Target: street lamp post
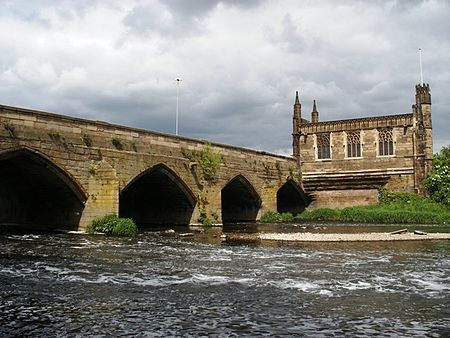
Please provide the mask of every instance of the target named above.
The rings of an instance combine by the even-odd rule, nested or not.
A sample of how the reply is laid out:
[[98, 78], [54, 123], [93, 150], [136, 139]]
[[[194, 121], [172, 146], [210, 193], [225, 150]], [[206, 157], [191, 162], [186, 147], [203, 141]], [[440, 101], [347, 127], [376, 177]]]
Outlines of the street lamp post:
[[179, 78], [176, 79], [177, 84], [176, 101], [176, 119], [175, 132], [178, 137], [178, 126], [179, 108], [179, 89], [180, 81], [183, 81]]

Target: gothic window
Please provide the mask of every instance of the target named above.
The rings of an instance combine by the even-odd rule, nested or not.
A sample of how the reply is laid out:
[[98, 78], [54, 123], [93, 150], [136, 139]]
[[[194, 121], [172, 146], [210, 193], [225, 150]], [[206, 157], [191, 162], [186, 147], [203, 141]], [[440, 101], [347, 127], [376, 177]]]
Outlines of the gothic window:
[[316, 135], [317, 139], [317, 158], [320, 159], [331, 159], [330, 142], [330, 134], [328, 133], [321, 133], [323, 134], [318, 134]]
[[361, 143], [360, 132], [348, 132], [347, 135], [347, 157], [361, 157]]
[[392, 128], [388, 129], [382, 129], [378, 131], [379, 156], [383, 156], [394, 155], [393, 142]]

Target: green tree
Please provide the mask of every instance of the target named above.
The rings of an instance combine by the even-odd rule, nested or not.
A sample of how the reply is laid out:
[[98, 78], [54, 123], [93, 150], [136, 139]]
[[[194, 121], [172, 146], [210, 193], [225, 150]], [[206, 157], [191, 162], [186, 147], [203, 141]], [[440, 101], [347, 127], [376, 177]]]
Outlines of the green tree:
[[433, 167], [432, 171], [425, 181], [425, 185], [428, 189], [430, 193], [432, 198], [436, 201], [444, 204], [450, 207], [450, 146], [446, 146], [448, 147], [443, 147], [440, 153], [434, 155], [433, 162]]

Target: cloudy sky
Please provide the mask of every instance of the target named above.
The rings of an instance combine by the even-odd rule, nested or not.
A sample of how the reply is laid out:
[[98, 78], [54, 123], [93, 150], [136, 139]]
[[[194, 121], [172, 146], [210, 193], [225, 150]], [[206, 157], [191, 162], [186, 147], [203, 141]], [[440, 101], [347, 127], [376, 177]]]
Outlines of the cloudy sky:
[[418, 48], [423, 50], [424, 81], [430, 83], [432, 94], [435, 151], [450, 143], [450, 1], [387, 1], [211, 0], [0, 0], [0, 104], [24, 107], [170, 133], [175, 132], [176, 92], [176, 78], [183, 78], [180, 86], [179, 131], [180, 135], [290, 155], [292, 113], [295, 91], [299, 91], [304, 117], [309, 118], [313, 99], [317, 100], [321, 120], [329, 120], [410, 112], [414, 99], [414, 85], [420, 82]]

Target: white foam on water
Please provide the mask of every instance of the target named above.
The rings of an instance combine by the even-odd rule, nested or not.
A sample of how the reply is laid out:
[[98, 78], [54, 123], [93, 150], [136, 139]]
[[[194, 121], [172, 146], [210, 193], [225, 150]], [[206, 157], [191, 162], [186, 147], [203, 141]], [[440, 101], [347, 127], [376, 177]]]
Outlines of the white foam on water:
[[425, 289], [431, 291], [439, 292], [443, 292], [450, 291], [450, 286], [447, 280], [445, 284], [444, 282], [433, 280], [427, 279], [429, 280], [417, 279], [411, 279], [410, 282], [411, 282], [420, 288]]
[[372, 288], [372, 285], [370, 283], [361, 281], [353, 282], [352, 282], [349, 281], [344, 283], [340, 282], [338, 283], [340, 288], [348, 290], [359, 290], [368, 289]]
[[204, 284], [217, 285], [226, 284], [230, 282], [230, 278], [229, 277], [221, 276], [215, 275], [217, 276], [212, 276], [201, 274], [194, 274], [191, 279], [193, 283], [199, 283]]
[[41, 235], [27, 234], [23, 235], [11, 235], [7, 236], [7, 238], [12, 239], [23, 240], [28, 241], [32, 241], [36, 239], [38, 239], [42, 237]]
[[133, 277], [132, 281], [130, 282], [132, 283], [139, 286], [150, 286], [154, 287], [165, 286], [169, 284], [167, 283], [162, 280], [158, 278], [154, 278], [146, 279], [137, 277]]
[[399, 288], [403, 288], [402, 282], [399, 278], [395, 278], [383, 276], [376, 276], [372, 278], [371, 277], [371, 282], [374, 287], [375, 290], [380, 293], [391, 293], [398, 292]]
[[273, 285], [279, 288], [284, 289], [295, 289], [300, 290], [304, 292], [307, 292], [320, 289], [320, 285], [314, 283], [309, 281], [304, 280], [300, 280], [286, 279], [287, 280], [281, 281], [269, 282], [270, 285]]
[[6, 268], [2, 268], [1, 270], [0, 268], [0, 274], [8, 274], [16, 276], [20, 274], [19, 273], [17, 269]]
[[329, 296], [329, 297], [333, 296], [333, 292], [330, 290], [323, 289], [319, 291], [318, 294], [320, 295]]

